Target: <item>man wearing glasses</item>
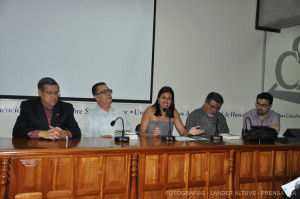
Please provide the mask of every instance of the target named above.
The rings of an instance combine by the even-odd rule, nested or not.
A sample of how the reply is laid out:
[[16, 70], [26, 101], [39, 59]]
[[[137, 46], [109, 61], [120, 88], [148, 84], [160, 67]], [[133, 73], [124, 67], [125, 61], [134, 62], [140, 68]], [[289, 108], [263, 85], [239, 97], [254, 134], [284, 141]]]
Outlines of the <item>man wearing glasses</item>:
[[119, 117], [123, 118], [125, 130], [130, 130], [130, 127], [126, 119], [124, 112], [115, 108], [111, 106], [112, 100], [112, 91], [104, 82], [100, 82], [95, 84], [92, 88], [92, 93], [94, 98], [97, 102], [97, 106], [93, 109], [88, 112], [85, 117], [82, 124], [82, 137], [93, 137], [112, 138], [116, 130], [121, 131], [123, 127], [122, 126], [122, 121], [117, 121], [114, 126], [111, 126], [111, 122], [115, 120]]
[[186, 129], [187, 131], [194, 126], [200, 126], [200, 128], [203, 132], [202, 135], [215, 135], [216, 129], [218, 128], [219, 133], [229, 133], [229, 129], [225, 118], [222, 113], [219, 112], [222, 105], [224, 103], [223, 98], [220, 94], [215, 92], [210, 92], [206, 98], [203, 106], [191, 112], [188, 116], [186, 122]]
[[272, 107], [273, 97], [271, 94], [264, 92], [257, 95], [256, 102], [255, 104], [256, 108], [249, 111], [244, 114], [243, 123], [243, 129], [248, 128], [246, 129], [251, 129], [249, 121], [247, 121], [247, 126], [245, 126], [245, 120], [248, 116], [249, 117], [253, 126], [268, 126], [275, 129], [279, 134], [280, 128], [280, 115], [277, 113], [271, 110]]
[[80, 137], [81, 135], [80, 129], [73, 115], [74, 111], [73, 107], [70, 103], [66, 103], [59, 100], [60, 93], [59, 92], [59, 85], [54, 79], [47, 77], [41, 79], [38, 83], [38, 91], [39, 97], [35, 99], [28, 100], [21, 103], [21, 110], [20, 114], [17, 119], [13, 129], [13, 137], [24, 138], [41, 138], [53, 140], [57, 140], [65, 138], [71, 138]]

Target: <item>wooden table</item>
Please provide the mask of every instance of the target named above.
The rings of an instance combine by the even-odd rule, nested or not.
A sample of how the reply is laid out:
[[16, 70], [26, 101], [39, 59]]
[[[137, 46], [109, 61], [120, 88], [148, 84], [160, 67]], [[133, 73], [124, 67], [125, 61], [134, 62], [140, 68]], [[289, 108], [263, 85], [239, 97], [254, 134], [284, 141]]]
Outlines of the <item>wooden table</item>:
[[280, 186], [300, 176], [300, 142], [280, 143], [245, 143], [241, 140], [215, 141], [206, 140], [202, 141], [183, 141], [167, 142], [153, 137], [143, 137], [138, 140], [132, 140], [128, 143], [116, 143], [113, 139], [91, 138], [78, 138], [67, 141], [52, 141], [33, 139], [18, 139], [4, 138], [0, 139], [0, 199], [25, 198], [69, 198], [75, 199], [118, 198], [122, 199], [127, 198], [283, 198], [280, 194]]

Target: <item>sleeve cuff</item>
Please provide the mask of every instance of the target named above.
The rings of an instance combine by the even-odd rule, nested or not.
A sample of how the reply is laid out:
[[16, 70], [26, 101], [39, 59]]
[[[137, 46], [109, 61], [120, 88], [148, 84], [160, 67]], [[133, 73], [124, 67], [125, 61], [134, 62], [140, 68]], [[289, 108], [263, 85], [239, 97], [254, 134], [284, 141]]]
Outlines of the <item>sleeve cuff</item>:
[[38, 133], [41, 131], [39, 130], [35, 130], [27, 134], [31, 139], [35, 139], [39, 138], [38, 135]]

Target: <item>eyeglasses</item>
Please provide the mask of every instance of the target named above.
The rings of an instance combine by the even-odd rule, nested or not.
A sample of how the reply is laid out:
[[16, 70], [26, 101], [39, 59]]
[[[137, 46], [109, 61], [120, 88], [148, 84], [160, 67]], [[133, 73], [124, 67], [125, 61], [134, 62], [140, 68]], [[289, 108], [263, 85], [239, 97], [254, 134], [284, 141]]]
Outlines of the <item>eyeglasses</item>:
[[42, 92], [44, 92], [48, 95], [50, 96], [53, 95], [60, 97], [59, 96], [62, 94], [59, 92], [45, 91]]
[[257, 102], [256, 101], [255, 106], [259, 107], [257, 106], [260, 106], [264, 108], [269, 107], [269, 105], [267, 104], [261, 104]]
[[208, 103], [207, 103], [210, 107], [211, 109], [215, 109], [216, 111], [220, 111], [220, 108], [222, 107], [217, 108], [214, 106]]
[[101, 94], [105, 94], [109, 93], [112, 94], [113, 90], [111, 89], [107, 89], [109, 90], [104, 90], [96, 94], [97, 95]]

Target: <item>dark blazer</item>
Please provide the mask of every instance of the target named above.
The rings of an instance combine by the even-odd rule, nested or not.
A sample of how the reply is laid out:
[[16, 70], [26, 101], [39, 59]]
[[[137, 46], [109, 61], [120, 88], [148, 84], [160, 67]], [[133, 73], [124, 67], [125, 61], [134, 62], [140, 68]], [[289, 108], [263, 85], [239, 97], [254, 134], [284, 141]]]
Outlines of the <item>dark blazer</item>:
[[[13, 137], [22, 138], [30, 138], [27, 134], [35, 130], [49, 130], [48, 122], [44, 108], [39, 97], [36, 99], [24, 101], [20, 105], [21, 110], [20, 114], [17, 119], [13, 129]], [[63, 102], [59, 100], [55, 106], [54, 105], [53, 112], [51, 122], [51, 126], [55, 127], [59, 127], [64, 130], [69, 130], [72, 134], [73, 138], [81, 136], [81, 132], [79, 127], [74, 117], [73, 111], [74, 112], [72, 104]]]

